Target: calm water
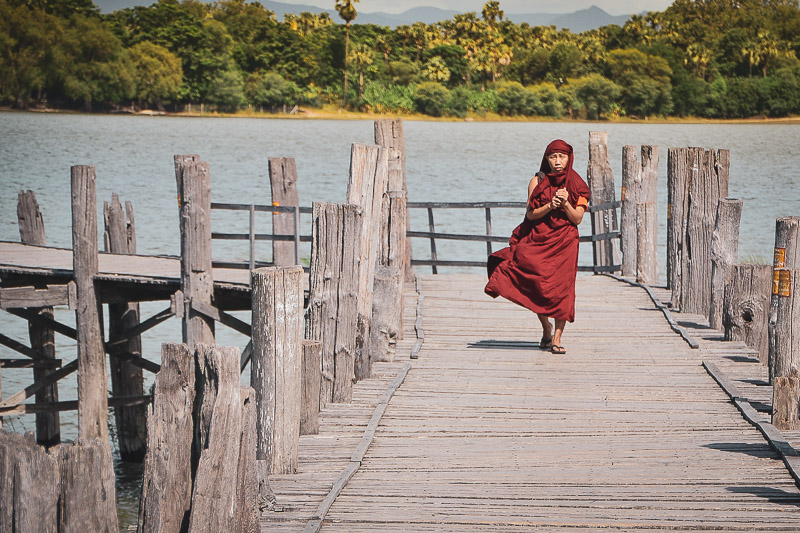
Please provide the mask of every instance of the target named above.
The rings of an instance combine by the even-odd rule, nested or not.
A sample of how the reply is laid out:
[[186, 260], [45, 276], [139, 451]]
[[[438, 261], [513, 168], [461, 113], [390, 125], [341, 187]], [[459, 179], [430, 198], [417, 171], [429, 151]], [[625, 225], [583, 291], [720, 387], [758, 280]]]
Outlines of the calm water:
[[[114, 191], [134, 205], [139, 254], [178, 254], [179, 242], [173, 154], [197, 153], [210, 162], [213, 202], [270, 203], [267, 158], [287, 155], [296, 159], [299, 177], [298, 188], [302, 204], [345, 200], [351, 142], [372, 143], [373, 121], [324, 121], [63, 115], [0, 112], [0, 240], [19, 241], [16, 214], [17, 193], [21, 188], [34, 190], [42, 210], [49, 245], [71, 248], [70, 165], [89, 164], [96, 166], [98, 202], [102, 222], [102, 201], [109, 201]], [[545, 145], [554, 138], [563, 138], [576, 148], [575, 170], [586, 177], [588, 131], [608, 131], [612, 167], [619, 190], [623, 145], [658, 144], [661, 157], [659, 178], [660, 260], [662, 279], [665, 261], [666, 148], [696, 146], [731, 149], [730, 196], [744, 200], [739, 247], [740, 259], [770, 260], [776, 216], [800, 215], [800, 125], [673, 125], [554, 123], [471, 123], [405, 122], [409, 201], [524, 201], [529, 177], [537, 170]], [[463, 233], [483, 231], [483, 212], [458, 211], [437, 218], [437, 230]], [[121, 527], [131, 522], [138, 502], [138, 473], [120, 468]], [[143, 340], [146, 357], [158, 360], [161, 343], [180, 340], [180, 324], [170, 321], [148, 332]], [[479, 259], [485, 256], [485, 244], [437, 243], [440, 259]], [[6, 397], [30, 383], [30, 370], [3, 370], [2, 385]], [[494, 233], [505, 235], [521, 220], [522, 212], [493, 213]], [[1, 332], [27, 344], [25, 322], [6, 315]], [[215, 216], [212, 225], [246, 232], [246, 215]], [[247, 248], [215, 243], [215, 259], [247, 258]], [[220, 327], [219, 343], [244, 347], [244, 337]], [[62, 435], [69, 440], [78, 434], [75, 416], [62, 415]], [[34, 429], [33, 417], [7, 418], [7, 425], [19, 431]], [[59, 336], [57, 343], [65, 360], [74, 357], [74, 344]], [[75, 399], [75, 380], [62, 382], [61, 400]], [[424, 230], [428, 219], [422, 213], [412, 216], [412, 228]], [[161, 310], [163, 303], [142, 305], [143, 318]], [[415, 241], [415, 257], [427, 257], [427, 242]], [[56, 319], [73, 324], [74, 315], [61, 309]], [[591, 247], [582, 246], [581, 264], [591, 262]], [[271, 256], [268, 244], [259, 252], [266, 261]], [[591, 232], [587, 216], [580, 232]], [[256, 221], [268, 232], [268, 218]]]

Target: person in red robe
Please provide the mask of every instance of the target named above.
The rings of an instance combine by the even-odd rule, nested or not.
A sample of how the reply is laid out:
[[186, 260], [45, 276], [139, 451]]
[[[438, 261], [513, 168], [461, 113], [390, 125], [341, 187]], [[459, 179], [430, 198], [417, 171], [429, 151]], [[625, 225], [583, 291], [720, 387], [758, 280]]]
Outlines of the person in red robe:
[[539, 171], [530, 181], [525, 219], [512, 233], [508, 246], [490, 255], [487, 264], [489, 279], [484, 291], [493, 298], [501, 296], [536, 313], [544, 331], [538, 347], [558, 354], [566, 354], [561, 339], [566, 322], [575, 322], [575, 285], [577, 270], [579, 237], [578, 228], [588, 205], [590, 191], [586, 183], [573, 169], [573, 148], [563, 140], [555, 140], [547, 146]]

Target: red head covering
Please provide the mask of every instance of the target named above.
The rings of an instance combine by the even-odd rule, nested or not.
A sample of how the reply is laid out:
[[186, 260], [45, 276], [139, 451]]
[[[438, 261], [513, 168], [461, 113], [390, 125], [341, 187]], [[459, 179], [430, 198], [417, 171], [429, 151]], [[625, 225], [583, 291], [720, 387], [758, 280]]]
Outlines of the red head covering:
[[[568, 201], [574, 206], [577, 202], [579, 197], [590, 198], [590, 190], [584, 181], [573, 169], [574, 156], [572, 146], [560, 139], [551, 142], [546, 149], [540, 167], [540, 172], [545, 173], [546, 179], [541, 179], [533, 192], [529, 201], [537, 208], [550, 202], [555, 193], [559, 188], [566, 187], [569, 194]], [[552, 172], [547, 157], [553, 153], [565, 153], [568, 157], [568, 163], [561, 172]]]

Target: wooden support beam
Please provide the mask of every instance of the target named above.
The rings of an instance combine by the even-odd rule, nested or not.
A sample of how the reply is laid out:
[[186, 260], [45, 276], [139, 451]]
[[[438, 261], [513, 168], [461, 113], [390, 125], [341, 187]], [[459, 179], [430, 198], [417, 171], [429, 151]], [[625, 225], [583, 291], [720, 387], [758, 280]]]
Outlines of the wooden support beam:
[[33, 324], [51, 329], [55, 332], [63, 335], [73, 340], [77, 340], [77, 330], [71, 327], [56, 321], [50, 316], [42, 315], [27, 309], [6, 309], [11, 314], [27, 320]]
[[730, 198], [720, 198], [718, 202], [714, 230], [712, 235], [711, 250], [711, 257], [712, 263], [710, 304], [708, 314], [710, 327], [714, 329], [723, 329], [723, 306], [725, 294], [725, 288], [729, 286], [733, 275], [734, 266], [738, 260], [738, 250], [739, 230], [743, 201]]
[[253, 353], [251, 368], [251, 382], [256, 394], [257, 422], [257, 460], [267, 460], [271, 465], [270, 470], [273, 474], [294, 473], [297, 469], [300, 419], [301, 387], [303, 292], [302, 288], [303, 271], [300, 266], [263, 268], [254, 270], [251, 279], [252, 293]]
[[[19, 192], [17, 209], [21, 243], [43, 246], [47, 244], [43, 218], [33, 191]], [[55, 359], [55, 333], [52, 328], [29, 321], [28, 328], [31, 351], [49, 359]], [[37, 443], [50, 446], [60, 442], [60, 420], [58, 414], [42, 414], [36, 416], [36, 425]], [[36, 402], [46, 403], [58, 401], [58, 386], [54, 383], [38, 392]], [[65, 297], [69, 309], [74, 310], [77, 304], [77, 289], [75, 283], [71, 281], [66, 286], [66, 293], [57, 295], [62, 303]], [[54, 313], [52, 306], [62, 304], [50, 303], [29, 311], [32, 315], [52, 320]], [[45, 368], [34, 368], [33, 377], [35, 382], [47, 377], [52, 370]], [[12, 300], [19, 299], [21, 295], [18, 293], [10, 295]], [[56, 287], [48, 287], [47, 293], [56, 292]], [[62, 292], [65, 287], [58, 287]], [[43, 296], [35, 294], [26, 296]]]
[[171, 307], [163, 310], [154, 315], [143, 322], [141, 322], [130, 328], [117, 332], [116, 336], [110, 341], [105, 343], [105, 348], [107, 352], [119, 347], [126, 345], [131, 338], [138, 336], [169, 319], [176, 316]]
[[[211, 234], [211, 190], [209, 163], [201, 161], [198, 155], [175, 155], [174, 160], [179, 202], [181, 246], [181, 289], [186, 299], [213, 305], [212, 239]], [[215, 338], [214, 321], [196, 312], [189, 310], [184, 318], [183, 329], [183, 341], [192, 348], [198, 344], [214, 344]]]
[[[297, 183], [298, 177], [294, 158], [286, 157], [268, 158], [268, 170], [270, 182], [272, 202], [273, 206], [290, 207], [299, 206], [299, 197], [297, 189]], [[278, 266], [296, 265], [294, 240], [295, 226], [293, 213], [273, 211], [272, 218], [273, 234], [290, 237], [293, 241], [273, 240], [273, 263]]]
[[729, 284], [725, 288], [723, 311], [724, 340], [737, 340], [758, 351], [760, 363], [768, 364], [769, 344], [768, 327], [770, 303], [770, 296], [772, 284], [772, 267], [768, 265], [736, 264], [733, 268], [732, 276]]
[[223, 324], [240, 333], [247, 336], [251, 336], [252, 329], [250, 325], [243, 321], [229, 314], [203, 302], [197, 302], [193, 301], [188, 303], [193, 310], [205, 316]]
[[28, 387], [10, 396], [0, 403], [0, 407], [5, 407], [17, 405], [26, 399], [70, 374], [78, 369], [78, 359], [76, 359], [56, 371], [49, 374]]
[[51, 358], [47, 356], [42, 352], [36, 351], [26, 346], [21, 343], [2, 334], [0, 334], [0, 344], [1, 344], [13, 350], [34, 360], [50, 360]]
[[96, 199], [96, 177], [94, 166], [73, 166], [71, 170], [73, 269], [79, 303], [76, 310], [77, 342], [79, 367], [78, 372], [78, 411], [79, 437], [85, 439], [97, 439], [108, 445], [108, 422], [106, 357], [103, 345], [102, 309], [95, 290], [94, 279], [98, 270], [97, 218]]
[[[50, 413], [66, 411], [75, 411], [78, 407], [78, 401], [61, 401], [61, 402], [41, 404], [40, 403], [30, 404], [19, 404], [15, 406], [0, 407], [0, 416], [46, 413]], [[109, 397], [108, 400], [109, 407], [117, 408], [126, 407], [143, 407], [147, 405], [151, 402], [152, 396], [146, 395], [122, 397]]]
[[[587, 172], [587, 178], [591, 193], [591, 203], [595, 204], [615, 201], [614, 176], [610, 165], [608, 153], [608, 134], [604, 132], [589, 132], [589, 162]], [[606, 266], [620, 264], [621, 260], [619, 248], [616, 242], [611, 240], [593, 242], [594, 266]], [[591, 213], [592, 234], [600, 234], [618, 231], [619, 229], [616, 210]]]
[[362, 238], [359, 244], [358, 291], [357, 307], [359, 320], [356, 341], [354, 372], [356, 381], [368, 378], [371, 372], [368, 350], [369, 342], [374, 278], [380, 247], [381, 224], [380, 219], [384, 192], [387, 186], [389, 149], [383, 147], [353, 144], [351, 151], [351, 160], [347, 194], [348, 203], [360, 206], [362, 211]]
[[50, 285], [43, 289], [34, 287], [22, 287], [0, 288], [0, 309], [25, 308], [33, 308], [50, 307], [60, 305], [65, 305], [74, 310], [76, 305], [76, 287], [73, 281], [65, 285]]
[[62, 361], [59, 359], [39, 359], [35, 360], [27, 359], [14, 359], [2, 358], [0, 361], [0, 368], [57, 368], [61, 367]]
[[321, 353], [322, 345], [320, 341], [302, 340], [303, 351], [302, 372], [302, 399], [300, 425], [300, 435], [319, 434], [320, 395], [321, 373]]
[[[657, 192], [658, 166], [659, 159], [657, 146], [644, 145], [640, 147], [632, 146], [623, 146], [622, 186], [620, 222], [621, 230], [622, 276], [637, 276], [637, 245], [638, 225], [636, 213], [637, 204], [642, 202], [657, 204]], [[657, 226], [657, 218], [652, 220], [648, 233], [652, 235], [652, 241], [647, 242], [652, 248], [652, 257], [656, 260]], [[641, 159], [637, 160], [636, 150], [640, 151]], [[655, 272], [657, 277], [657, 265], [655, 265]]]

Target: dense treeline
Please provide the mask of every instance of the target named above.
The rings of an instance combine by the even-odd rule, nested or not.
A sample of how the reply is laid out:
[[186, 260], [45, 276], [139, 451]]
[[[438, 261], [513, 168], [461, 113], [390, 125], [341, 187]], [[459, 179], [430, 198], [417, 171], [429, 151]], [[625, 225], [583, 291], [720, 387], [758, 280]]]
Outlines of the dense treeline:
[[303, 13], [280, 21], [257, 1], [221, 0], [209, 5], [195, 0], [161, 0], [148, 7], [136, 7], [102, 15], [91, 0], [0, 0], [0, 102], [21, 108], [43, 105], [84, 109], [184, 109], [187, 104], [203, 104], [228, 113], [248, 107], [274, 112], [296, 106], [344, 105], [352, 109], [462, 117], [468, 113], [583, 118], [664, 116], [668, 115], [725, 118], [800, 114], [800, 13], [796, 0], [677, 0], [664, 11], [632, 16], [623, 27], [608, 26], [578, 34], [548, 26], [533, 26], [507, 21], [498, 1], [487, 1], [481, 13], [469, 12], [432, 25], [420, 23], [394, 28], [358, 24], [354, 1], [336, 0], [336, 8], [345, 24], [338, 24], [326, 14]]

